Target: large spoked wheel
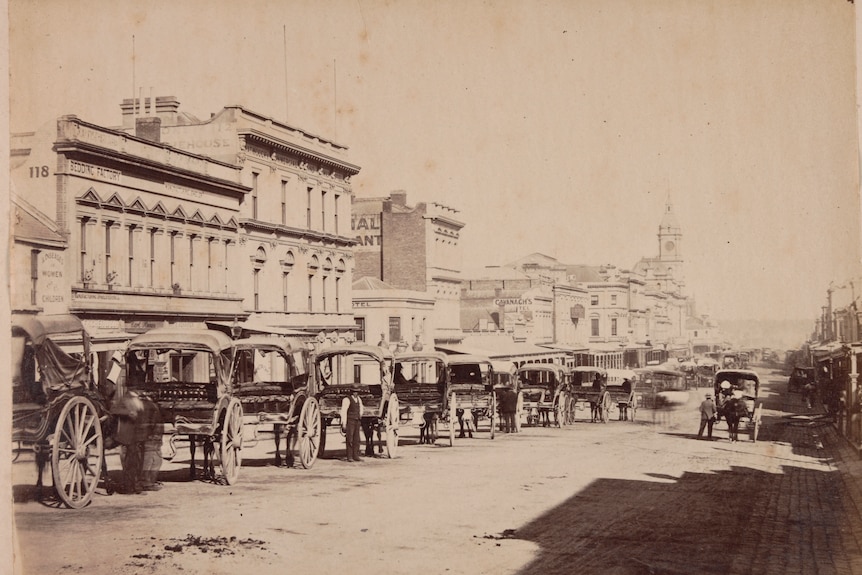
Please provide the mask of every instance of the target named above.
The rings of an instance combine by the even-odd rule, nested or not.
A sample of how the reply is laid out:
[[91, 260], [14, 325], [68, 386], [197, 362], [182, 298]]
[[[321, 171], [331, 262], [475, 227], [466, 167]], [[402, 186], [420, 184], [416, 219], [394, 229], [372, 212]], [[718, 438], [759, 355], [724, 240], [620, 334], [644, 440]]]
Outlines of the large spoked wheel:
[[387, 454], [390, 459], [395, 458], [397, 454], [399, 440], [398, 436], [399, 432], [399, 403], [396, 395], [392, 394], [389, 399], [387, 411], [385, 415], [386, 445]]
[[490, 439], [494, 440], [495, 436], [495, 430], [497, 423], [497, 405], [496, 394], [492, 392], [490, 396], [489, 405], [490, 415], [489, 413], [490, 423]]
[[449, 413], [448, 415], [449, 419], [448, 423], [449, 433], [449, 441], [450, 447], [454, 447], [455, 431], [455, 425], [457, 420], [456, 409], [456, 396], [454, 392], [450, 395], [449, 406]]
[[752, 416], [751, 437], [752, 441], [756, 442], [757, 440], [761, 425], [762, 409], [762, 405], [758, 405], [755, 409]]
[[569, 398], [566, 413], [566, 417], [568, 425], [574, 425], [576, 420], [577, 408], [578, 403], [576, 397], [573, 396]]
[[64, 504], [73, 509], [78, 509], [87, 505], [90, 501], [100, 478], [103, 461], [103, 437], [97, 411], [92, 402], [84, 397], [74, 397], [65, 404], [58, 418], [52, 441], [52, 471], [55, 490]]
[[309, 397], [304, 403], [300, 413], [297, 432], [298, 440], [298, 452], [300, 464], [304, 469], [308, 469], [312, 467], [322, 446], [321, 435], [322, 430], [320, 409], [317, 400], [313, 397]]
[[524, 403], [523, 392], [519, 390], [517, 397], [516, 409], [515, 420], [515, 429], [517, 432], [521, 432], [522, 422], [522, 417], [524, 409]]
[[566, 405], [566, 396], [565, 392], [561, 392], [555, 399], [553, 412], [555, 425], [560, 428], [565, 426], [567, 422], [565, 421]]
[[229, 485], [235, 484], [237, 480], [242, 461], [242, 424], [243, 412], [241, 403], [234, 397], [229, 403], [225, 411], [221, 431], [219, 452], [221, 469], [225, 482]]
[[602, 396], [600, 403], [600, 417], [602, 423], [607, 423], [610, 417], [611, 403], [611, 398], [609, 393], [605, 392]]

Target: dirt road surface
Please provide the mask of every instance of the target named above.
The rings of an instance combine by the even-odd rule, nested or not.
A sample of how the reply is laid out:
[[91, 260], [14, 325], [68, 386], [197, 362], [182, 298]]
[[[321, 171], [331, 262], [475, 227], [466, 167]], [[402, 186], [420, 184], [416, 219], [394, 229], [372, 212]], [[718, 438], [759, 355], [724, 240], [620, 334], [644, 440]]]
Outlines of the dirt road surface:
[[[365, 459], [359, 463], [343, 462], [343, 439], [335, 429], [329, 431], [327, 453], [309, 470], [272, 466], [272, 443], [267, 434], [256, 446], [246, 448], [238, 484], [229, 486], [188, 479], [188, 452], [183, 450], [162, 468], [163, 490], [139, 495], [107, 495], [101, 488], [87, 508], [76, 511], [58, 508], [53, 501], [33, 501], [34, 463], [25, 455], [12, 465], [18, 572], [27, 575], [201, 574], [397, 574], [740, 573], [862, 573], [862, 524], [856, 502], [833, 454], [839, 440], [831, 429], [807, 418], [787, 417], [803, 409], [797, 395], [786, 394], [786, 377], [763, 369], [764, 426], [758, 441], [728, 442], [725, 423], [717, 424], [714, 442], [695, 440], [703, 390], [692, 390], [688, 404], [672, 412], [638, 411], [635, 423], [612, 420], [605, 424], [589, 424], [587, 410], [573, 427], [524, 429], [519, 433], [488, 438], [487, 429], [450, 447], [441, 439], [436, 446], [417, 445], [418, 430], [405, 428], [397, 459]], [[112, 476], [119, 478], [119, 456], [112, 452], [107, 459]]]

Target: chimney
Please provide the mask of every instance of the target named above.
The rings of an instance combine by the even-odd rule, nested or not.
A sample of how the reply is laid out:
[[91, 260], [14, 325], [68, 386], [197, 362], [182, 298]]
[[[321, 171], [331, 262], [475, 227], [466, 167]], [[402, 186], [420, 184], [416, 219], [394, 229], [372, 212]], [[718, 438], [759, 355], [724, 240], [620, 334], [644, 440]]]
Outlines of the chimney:
[[390, 193], [390, 197], [393, 204], [400, 206], [406, 206], [406, 202], [407, 192], [403, 190], [398, 190]]
[[157, 117], [140, 117], [136, 119], [135, 128], [135, 135], [139, 138], [151, 141], [151, 142], [160, 143], [160, 137], [161, 119]]
[[174, 126], [178, 124], [180, 101], [174, 96], [160, 96], [153, 98], [130, 98], [122, 100], [120, 107], [121, 107], [123, 121], [122, 126], [125, 130], [136, 126], [136, 118], [143, 116], [155, 116], [161, 119], [166, 126]]

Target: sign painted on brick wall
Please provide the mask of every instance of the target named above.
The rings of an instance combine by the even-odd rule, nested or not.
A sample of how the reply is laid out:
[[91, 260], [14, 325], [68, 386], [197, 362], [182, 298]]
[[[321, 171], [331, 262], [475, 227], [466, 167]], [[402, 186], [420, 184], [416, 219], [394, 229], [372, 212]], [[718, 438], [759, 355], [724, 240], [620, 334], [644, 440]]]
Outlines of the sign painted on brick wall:
[[355, 249], [362, 251], [379, 251], [381, 244], [381, 237], [380, 214], [353, 214], [351, 220], [351, 229], [354, 234], [354, 238], [358, 243]]

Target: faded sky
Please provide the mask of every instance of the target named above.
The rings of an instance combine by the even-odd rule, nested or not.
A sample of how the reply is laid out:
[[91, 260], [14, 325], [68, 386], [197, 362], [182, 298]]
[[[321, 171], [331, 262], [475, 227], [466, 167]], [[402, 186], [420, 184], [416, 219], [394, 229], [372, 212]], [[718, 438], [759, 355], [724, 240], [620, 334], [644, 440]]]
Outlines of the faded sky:
[[[141, 1], [137, 2], [10, 0], [11, 131], [28, 131], [65, 113], [108, 126], [120, 124], [119, 101], [132, 95], [133, 81], [148, 95], [177, 95], [184, 110], [204, 119], [228, 104], [237, 104], [351, 146], [350, 160], [363, 168], [353, 182], [358, 196], [380, 196], [398, 188], [408, 191], [408, 202], [435, 201], [462, 210], [464, 267], [503, 264], [533, 252], [542, 252], [567, 263], [633, 265], [640, 257], [657, 255], [656, 231], [669, 193], [683, 231], [689, 290], [703, 310], [718, 318], [810, 318], [813, 326], [830, 280], [843, 281], [854, 272], [860, 255], [855, 82], [855, 6], [845, 0], [717, 0], [713, 1], [565, 0], [540, 2], [416, 1]], [[132, 34], [137, 56], [132, 66]]]

